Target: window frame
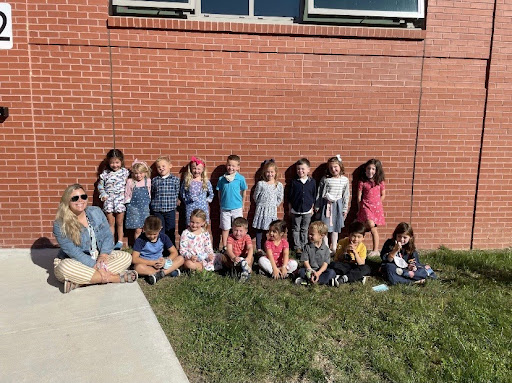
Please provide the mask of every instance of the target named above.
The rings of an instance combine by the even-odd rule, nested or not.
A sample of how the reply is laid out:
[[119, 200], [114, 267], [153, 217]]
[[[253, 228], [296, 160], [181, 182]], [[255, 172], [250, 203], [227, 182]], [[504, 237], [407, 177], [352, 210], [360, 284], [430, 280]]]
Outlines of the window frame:
[[306, 8], [309, 15], [332, 16], [342, 16], [374, 17], [397, 18], [410, 18], [423, 19], [425, 16], [425, 0], [416, 0], [418, 7], [418, 11], [416, 12], [383, 11], [342, 9], [334, 8], [317, 8], [314, 4], [315, 0], [306, 0]]

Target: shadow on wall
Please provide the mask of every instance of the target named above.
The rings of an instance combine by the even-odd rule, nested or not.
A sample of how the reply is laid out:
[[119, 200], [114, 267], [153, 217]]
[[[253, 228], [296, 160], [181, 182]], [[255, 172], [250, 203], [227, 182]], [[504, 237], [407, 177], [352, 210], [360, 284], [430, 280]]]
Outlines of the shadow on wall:
[[45, 237], [41, 237], [34, 242], [31, 247], [31, 259], [34, 264], [46, 270], [48, 275], [47, 282], [48, 284], [57, 288], [63, 292], [63, 284], [57, 280], [53, 272], [53, 264], [54, 258], [56, 258], [59, 251], [59, 247], [52, 244], [49, 238]]

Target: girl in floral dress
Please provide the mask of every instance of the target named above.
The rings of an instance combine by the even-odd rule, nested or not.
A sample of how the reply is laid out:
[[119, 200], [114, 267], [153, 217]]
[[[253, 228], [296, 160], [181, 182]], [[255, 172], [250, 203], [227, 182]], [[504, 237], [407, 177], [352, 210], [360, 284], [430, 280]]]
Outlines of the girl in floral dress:
[[212, 201], [214, 197], [213, 189], [208, 177], [206, 166], [204, 161], [200, 158], [193, 156], [190, 161], [187, 167], [187, 171], [185, 175], [184, 181], [181, 185], [180, 192], [180, 199], [185, 205], [186, 213], [186, 217], [190, 217], [192, 213], [195, 209], [202, 209], [206, 214], [206, 223], [209, 224], [209, 205]]
[[213, 251], [210, 234], [206, 229], [206, 212], [200, 209], [195, 209], [191, 214], [188, 228], [183, 231], [180, 238], [180, 254], [185, 258], [184, 267], [187, 269], [200, 271], [204, 270], [209, 271], [213, 271], [222, 267], [220, 258]]
[[262, 180], [257, 183], [254, 194], [254, 199], [256, 203], [256, 208], [252, 226], [256, 229], [256, 244], [258, 252], [262, 252], [262, 237], [268, 230], [271, 222], [277, 220], [277, 208], [282, 203], [284, 195], [284, 189], [282, 183], [277, 181], [278, 175], [278, 170], [274, 160], [273, 159], [264, 161], [262, 172]]
[[382, 202], [385, 197], [385, 177], [381, 162], [376, 159], [371, 159], [365, 163], [365, 170], [358, 184], [358, 211], [357, 220], [365, 225], [367, 231], [370, 231], [372, 235], [373, 249], [368, 256], [376, 256], [380, 255], [379, 249], [379, 236], [377, 226], [385, 225], [385, 221]]

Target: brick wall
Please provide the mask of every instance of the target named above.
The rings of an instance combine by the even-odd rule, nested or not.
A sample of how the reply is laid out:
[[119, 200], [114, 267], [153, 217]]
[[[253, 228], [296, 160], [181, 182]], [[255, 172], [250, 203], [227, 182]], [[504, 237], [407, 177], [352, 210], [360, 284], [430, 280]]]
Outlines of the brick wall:
[[[51, 238], [51, 225], [62, 190], [70, 183], [81, 182], [91, 194], [103, 156], [114, 145], [125, 152], [127, 165], [137, 158], [152, 163], [158, 155], [171, 155], [176, 173], [193, 154], [205, 158], [213, 181], [221, 174], [226, 155], [236, 153], [242, 156], [242, 171], [252, 188], [256, 182], [255, 175], [263, 159], [274, 157], [288, 180], [293, 174], [292, 164], [301, 156], [309, 157], [317, 176], [325, 159], [340, 152], [350, 179], [354, 171], [370, 157], [382, 159], [389, 183], [385, 207], [387, 223], [380, 231], [385, 239], [400, 220], [412, 221], [421, 248], [434, 248], [440, 245], [456, 248], [511, 246], [510, 239], [496, 236], [512, 219], [512, 200], [505, 184], [509, 170], [503, 161], [512, 143], [510, 128], [511, 79], [509, 67], [511, 30], [506, 21], [511, 7], [498, 0], [495, 25], [493, 21], [494, 1], [429, 1], [426, 31], [325, 26], [244, 24], [161, 19], [108, 17], [108, 0], [89, 1], [84, 5], [63, 0], [51, 2], [13, 1], [15, 49], [0, 52], [1, 105], [10, 107], [11, 116], [0, 125], [0, 158], [5, 166], [5, 180], [0, 187], [0, 247], [27, 247], [44, 243], [41, 238]], [[489, 93], [485, 92], [487, 63], [491, 63]]]

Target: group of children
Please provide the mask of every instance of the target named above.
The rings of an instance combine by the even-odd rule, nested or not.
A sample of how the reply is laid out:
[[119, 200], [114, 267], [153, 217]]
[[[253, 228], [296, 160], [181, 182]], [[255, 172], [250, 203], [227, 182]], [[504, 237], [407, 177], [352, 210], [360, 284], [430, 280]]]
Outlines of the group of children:
[[[344, 226], [350, 198], [349, 180], [345, 175], [340, 155], [327, 159], [327, 175], [322, 178], [317, 191], [316, 181], [310, 177], [310, 163], [305, 157], [296, 162], [297, 177], [292, 180], [288, 198], [295, 253], [305, 265], [298, 270], [298, 261], [291, 259], [285, 220], [277, 220], [277, 211], [284, 198], [284, 187], [278, 180], [278, 169], [274, 159], [262, 163], [262, 180], [257, 183], [254, 192], [256, 207], [252, 225], [256, 232], [256, 250], [248, 233], [249, 224], [242, 214], [248, 186], [240, 172], [240, 158], [236, 155], [227, 156], [226, 173], [219, 178], [216, 188], [219, 194], [220, 208], [221, 250], [215, 254], [207, 227], [210, 221], [209, 204], [214, 198], [212, 185], [208, 178], [205, 161], [192, 156], [182, 182], [170, 172], [172, 167], [169, 157], [158, 157], [154, 164], [159, 175], [150, 180], [150, 169], [146, 163], [135, 160], [130, 173], [124, 166], [123, 153], [115, 148], [106, 154], [107, 168], [101, 173], [98, 185], [99, 195], [113, 234], [118, 236], [117, 248], [122, 248], [124, 235], [123, 226], [134, 231], [133, 261], [135, 270], [152, 284], [167, 275], [180, 276], [180, 269], [213, 271], [222, 269], [237, 270], [241, 280], [250, 278], [255, 258], [261, 272], [277, 279], [293, 275], [298, 284], [328, 284], [335, 287], [342, 283], [363, 280], [371, 271], [365, 263], [366, 248], [363, 242], [365, 232], [371, 231], [374, 247], [369, 255], [382, 255], [384, 264], [383, 269], [388, 274], [388, 264], [396, 265], [392, 278], [388, 276], [390, 282], [405, 283], [424, 280], [428, 276], [435, 276], [427, 265], [421, 265], [415, 252], [412, 229], [394, 233], [393, 238], [387, 241], [381, 254], [378, 249], [379, 238], [377, 228], [384, 223], [382, 201], [385, 196], [384, 174], [380, 161], [373, 159], [365, 163], [364, 172], [358, 186], [358, 219], [349, 226], [349, 237], [338, 241], [338, 234]], [[175, 245], [175, 225], [178, 200], [184, 205], [189, 227], [180, 234], [179, 255]], [[311, 222], [316, 214], [318, 220]], [[263, 245], [264, 234], [267, 240]]]

